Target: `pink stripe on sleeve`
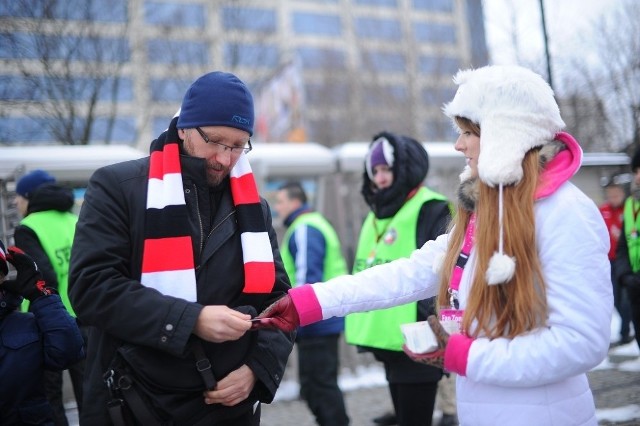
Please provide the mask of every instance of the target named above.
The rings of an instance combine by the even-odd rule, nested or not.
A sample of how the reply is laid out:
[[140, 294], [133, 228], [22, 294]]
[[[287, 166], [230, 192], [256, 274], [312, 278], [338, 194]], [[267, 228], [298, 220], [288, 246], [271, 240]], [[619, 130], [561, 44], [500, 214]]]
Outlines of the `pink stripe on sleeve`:
[[313, 285], [302, 285], [289, 290], [288, 293], [292, 299], [300, 320], [300, 325], [303, 326], [323, 320], [322, 313], [322, 308], [313, 289]]

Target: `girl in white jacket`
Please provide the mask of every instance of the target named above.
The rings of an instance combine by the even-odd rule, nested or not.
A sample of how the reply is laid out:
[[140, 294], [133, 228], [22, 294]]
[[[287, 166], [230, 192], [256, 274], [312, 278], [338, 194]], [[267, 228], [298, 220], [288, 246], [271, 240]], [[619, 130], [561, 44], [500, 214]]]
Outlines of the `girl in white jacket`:
[[[459, 72], [453, 80], [460, 86], [453, 100], [443, 108], [461, 134], [454, 146], [467, 157], [467, 165], [461, 176], [458, 209], [450, 232], [416, 250], [410, 258], [397, 260], [350, 276], [339, 277], [321, 285], [299, 286], [266, 310], [254, 327], [274, 327], [286, 330], [334, 316], [394, 306], [438, 295], [440, 321], [431, 316], [428, 322], [438, 338], [439, 350], [422, 355], [404, 349], [414, 360], [438, 366], [457, 374], [458, 415], [461, 425], [597, 425], [594, 402], [585, 373], [603, 361], [608, 351], [612, 305], [607, 230], [595, 203], [568, 181], [581, 165], [582, 152], [576, 140], [560, 130], [564, 127], [552, 90], [540, 76], [522, 67], [493, 66]], [[447, 323], [450, 334], [441, 325]]]

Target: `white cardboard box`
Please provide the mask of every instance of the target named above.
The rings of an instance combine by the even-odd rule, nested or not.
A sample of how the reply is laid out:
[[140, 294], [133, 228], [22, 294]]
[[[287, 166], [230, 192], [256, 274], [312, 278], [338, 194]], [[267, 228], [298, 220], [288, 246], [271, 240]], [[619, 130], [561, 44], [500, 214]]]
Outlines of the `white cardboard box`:
[[419, 321], [421, 322], [410, 323], [401, 325], [401, 329], [405, 339], [405, 343], [408, 349], [415, 353], [425, 353], [432, 352], [438, 349], [438, 344], [437, 339], [427, 321]]

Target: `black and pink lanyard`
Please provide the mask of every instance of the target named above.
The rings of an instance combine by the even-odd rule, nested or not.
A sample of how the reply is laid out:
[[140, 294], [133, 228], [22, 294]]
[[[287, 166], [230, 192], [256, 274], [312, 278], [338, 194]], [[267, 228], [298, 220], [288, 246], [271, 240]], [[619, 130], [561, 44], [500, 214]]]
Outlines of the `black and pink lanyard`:
[[452, 272], [448, 290], [450, 299], [450, 305], [451, 309], [459, 309], [459, 303], [458, 298], [459, 288], [463, 272], [469, 257], [473, 244], [473, 239], [475, 231], [475, 227], [476, 217], [475, 213], [472, 213], [468, 223], [462, 248]]

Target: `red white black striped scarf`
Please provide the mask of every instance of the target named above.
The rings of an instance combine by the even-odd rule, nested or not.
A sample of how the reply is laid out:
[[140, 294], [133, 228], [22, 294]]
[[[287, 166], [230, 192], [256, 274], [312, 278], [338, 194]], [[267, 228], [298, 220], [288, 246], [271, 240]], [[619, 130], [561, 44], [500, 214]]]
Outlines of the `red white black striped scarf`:
[[[154, 288], [164, 294], [182, 298], [189, 301], [197, 301], [197, 294], [192, 239], [189, 233], [188, 214], [183, 189], [177, 129], [176, 125], [178, 117], [174, 117], [168, 129], [152, 143], [151, 148], [145, 224], [145, 238], [143, 252], [141, 282], [146, 286]], [[275, 280], [275, 270], [273, 255], [256, 185], [247, 157], [243, 153], [230, 174], [231, 193], [236, 210], [237, 220], [240, 231], [243, 254], [245, 281], [243, 293], [266, 293], [272, 290]]]

